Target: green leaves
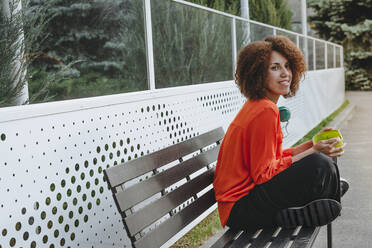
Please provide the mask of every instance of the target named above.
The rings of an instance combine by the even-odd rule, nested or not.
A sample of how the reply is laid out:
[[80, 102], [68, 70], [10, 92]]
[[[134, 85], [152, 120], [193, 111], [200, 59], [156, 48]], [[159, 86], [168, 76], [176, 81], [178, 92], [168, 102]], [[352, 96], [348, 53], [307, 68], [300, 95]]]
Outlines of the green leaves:
[[[250, 19], [268, 24], [286, 29], [291, 30], [292, 16], [293, 14], [287, 4], [287, 1], [283, 0], [249, 0], [249, 5]], [[240, 15], [240, 0], [187, 0], [187, 1], [202, 5], [222, 11], [230, 13], [234, 15]]]
[[343, 45], [344, 49], [344, 54], [346, 65], [346, 89], [355, 89], [368, 90], [372, 89], [372, 17], [370, 13], [372, 13], [372, 0], [359, 1], [357, 0], [308, 0], [308, 5], [314, 9], [316, 14], [309, 18], [311, 23], [315, 25], [315, 29], [318, 31], [319, 35], [323, 38]]

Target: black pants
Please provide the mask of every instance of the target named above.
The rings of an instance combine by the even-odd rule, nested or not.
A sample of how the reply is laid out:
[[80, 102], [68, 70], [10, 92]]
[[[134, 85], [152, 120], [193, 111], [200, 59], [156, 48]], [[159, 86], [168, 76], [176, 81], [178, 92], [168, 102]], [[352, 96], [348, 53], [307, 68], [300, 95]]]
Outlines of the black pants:
[[337, 164], [329, 157], [319, 153], [315, 153], [304, 158], [294, 163], [288, 168], [277, 175], [270, 180], [262, 184], [255, 186], [253, 190], [247, 195], [238, 200], [234, 205], [231, 211], [227, 224], [231, 228], [235, 229], [254, 230], [261, 228], [276, 226], [273, 221], [274, 217], [279, 210], [290, 207], [301, 206], [314, 200], [328, 198], [340, 201], [340, 178]]

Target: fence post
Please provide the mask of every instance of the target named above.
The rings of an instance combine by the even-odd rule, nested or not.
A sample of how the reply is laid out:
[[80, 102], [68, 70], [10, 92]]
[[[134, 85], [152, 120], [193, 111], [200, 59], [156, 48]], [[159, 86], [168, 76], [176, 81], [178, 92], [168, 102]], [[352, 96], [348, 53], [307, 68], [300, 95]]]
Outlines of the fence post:
[[146, 44], [146, 50], [147, 54], [146, 59], [147, 57], [148, 86], [149, 90], [153, 90], [156, 88], [155, 83], [154, 62], [153, 43], [152, 26], [151, 13], [151, 9], [150, 0], [144, 0], [144, 8], [145, 14], [144, 12], [145, 20], [145, 24]]
[[336, 46], [334, 45], [332, 45], [333, 49], [333, 68], [336, 68]]
[[314, 38], [313, 41], [313, 66], [314, 70], [318, 69], [316, 67], [316, 59], [317, 61], [316, 52], [316, 43]]
[[327, 42], [323, 42], [324, 44], [324, 61], [325, 65], [324, 69], [328, 69], [328, 44]]
[[249, 0], [242, 0], [240, 1], [241, 7], [241, 16], [246, 19], [247, 19], [251, 18], [249, 16]]
[[237, 48], [236, 31], [236, 19], [234, 18], [232, 18], [232, 23], [231, 21], [232, 28], [231, 26], [232, 43], [232, 48], [233, 70], [233, 78], [235, 73], [236, 68], [237, 52]]

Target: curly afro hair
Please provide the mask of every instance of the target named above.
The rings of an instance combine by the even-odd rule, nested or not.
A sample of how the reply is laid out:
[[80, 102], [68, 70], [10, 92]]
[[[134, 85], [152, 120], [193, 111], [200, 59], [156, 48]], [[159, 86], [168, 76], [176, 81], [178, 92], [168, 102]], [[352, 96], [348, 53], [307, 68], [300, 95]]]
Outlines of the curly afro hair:
[[265, 85], [264, 85], [268, 69], [272, 51], [276, 51], [283, 55], [288, 60], [292, 73], [292, 80], [289, 93], [283, 97], [290, 97], [295, 95], [298, 89], [300, 80], [306, 70], [306, 65], [304, 57], [299, 48], [290, 40], [284, 36], [279, 35], [277, 36], [267, 36], [261, 41], [256, 41], [249, 44], [242, 49], [239, 53], [235, 77], [235, 81], [244, 96], [252, 100], [257, 100], [265, 97]]

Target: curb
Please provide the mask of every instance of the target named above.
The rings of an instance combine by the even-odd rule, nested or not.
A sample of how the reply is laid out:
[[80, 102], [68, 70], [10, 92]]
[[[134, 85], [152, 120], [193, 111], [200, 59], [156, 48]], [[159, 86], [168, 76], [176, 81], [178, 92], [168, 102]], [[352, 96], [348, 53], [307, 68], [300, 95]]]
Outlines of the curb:
[[351, 103], [349, 103], [349, 105], [338, 115], [333, 119], [329, 125], [331, 127], [336, 128], [334, 129], [339, 129], [343, 123], [344, 123], [352, 118], [353, 112], [354, 112], [356, 108], [355, 104]]

